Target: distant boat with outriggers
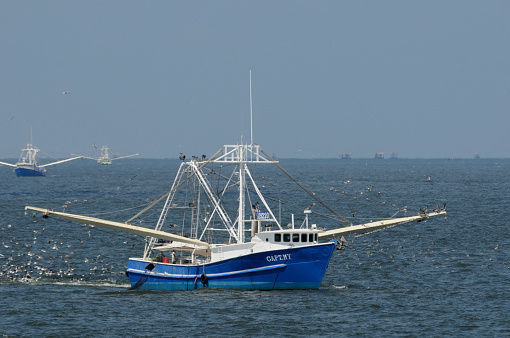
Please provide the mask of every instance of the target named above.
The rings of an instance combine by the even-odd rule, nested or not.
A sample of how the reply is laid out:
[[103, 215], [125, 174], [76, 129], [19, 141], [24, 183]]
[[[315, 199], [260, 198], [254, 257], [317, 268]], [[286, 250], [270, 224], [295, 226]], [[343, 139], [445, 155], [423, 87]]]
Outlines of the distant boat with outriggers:
[[27, 148], [23, 148], [20, 156], [18, 162], [14, 164], [5, 162], [0, 162], [0, 164], [7, 166], [13, 167], [15, 172], [18, 177], [23, 176], [46, 176], [46, 167], [74, 160], [83, 157], [81, 156], [77, 156], [70, 158], [49, 163], [40, 165], [38, 159], [38, 154], [40, 150], [32, 145], [32, 143], [28, 143], [26, 147]]
[[[118, 230], [144, 236], [145, 246], [143, 256], [129, 259], [127, 274], [132, 290], [192, 290], [209, 287], [216, 288], [255, 290], [296, 289], [319, 289], [333, 253], [341, 244], [343, 235], [367, 232], [411, 222], [419, 222], [434, 216], [447, 214], [445, 208], [430, 213], [422, 212], [414, 216], [390, 219], [363, 224], [353, 225], [327, 205], [314, 193], [297, 181], [257, 144], [253, 143], [253, 132], [250, 142], [223, 146], [213, 155], [207, 159], [194, 156], [188, 161], [182, 161], [170, 190], [124, 223], [29, 206], [24, 209], [43, 213], [44, 219], [52, 216], [100, 227]], [[316, 202], [303, 210], [304, 216], [302, 221], [296, 221], [294, 214], [288, 215], [285, 223], [272, 211], [276, 206], [262, 194], [261, 187], [255, 181], [251, 168], [265, 165], [275, 165], [309, 194]], [[319, 202], [338, 219], [347, 222], [347, 226], [330, 230], [326, 230], [310, 222], [311, 207]], [[164, 205], [154, 229], [131, 225], [145, 212], [163, 200]], [[250, 71], [250, 114], [252, 117], [251, 100], [251, 75]], [[171, 252], [168, 258], [164, 252]]]
[[[86, 158], [96, 160], [98, 164], [103, 165], [112, 165], [112, 161], [126, 158], [140, 155], [138, 153], [119, 157], [111, 157], [109, 153], [110, 148], [104, 145], [101, 149], [101, 153], [99, 157], [100, 158], [84, 157]], [[98, 146], [94, 145], [95, 149], [96, 148]]]

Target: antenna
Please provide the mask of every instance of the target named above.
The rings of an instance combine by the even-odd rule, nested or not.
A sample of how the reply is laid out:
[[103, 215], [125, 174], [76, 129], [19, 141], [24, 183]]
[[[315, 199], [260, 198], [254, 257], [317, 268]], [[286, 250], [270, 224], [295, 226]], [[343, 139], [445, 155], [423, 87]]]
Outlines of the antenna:
[[[30, 128], [30, 140], [27, 140], [27, 144], [32, 144], [33, 141], [32, 136], [32, 125]], [[27, 137], [28, 139], [28, 136]]]
[[252, 94], [251, 77], [251, 68], [250, 70], [250, 115], [251, 133], [251, 145], [253, 145], [253, 121], [252, 104]]

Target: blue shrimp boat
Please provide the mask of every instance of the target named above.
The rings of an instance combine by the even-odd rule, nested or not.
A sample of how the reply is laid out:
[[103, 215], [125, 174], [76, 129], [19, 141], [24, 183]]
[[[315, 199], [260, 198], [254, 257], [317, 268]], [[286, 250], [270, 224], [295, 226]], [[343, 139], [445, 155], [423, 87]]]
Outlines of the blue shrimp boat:
[[[219, 152], [217, 157], [201, 161], [196, 158], [181, 164], [171, 191], [168, 195], [155, 230], [160, 231], [168, 219], [177, 220], [169, 215], [173, 212], [184, 214], [182, 218], [190, 220], [189, 231], [198, 242], [190, 241], [186, 238], [176, 238], [170, 243], [160, 243], [154, 238], [148, 239], [143, 258], [130, 258], [127, 273], [132, 287], [147, 290], [187, 290], [208, 287], [260, 290], [285, 289], [315, 289], [319, 287], [337, 242], [335, 239], [324, 243], [319, 243], [319, 229], [308, 222], [309, 209], [305, 211], [305, 220], [299, 227], [292, 223], [290, 229], [283, 229], [252, 177], [248, 164], [269, 164], [275, 162], [265, 157], [258, 145], [226, 145]], [[206, 169], [206, 164], [226, 165], [232, 163], [235, 169], [223, 187], [223, 196], [228, 186], [236, 187], [237, 193], [230, 197], [240, 201], [233, 216], [229, 216], [226, 206], [220, 198], [207, 177], [214, 176], [214, 169]], [[203, 242], [204, 238], [211, 238], [215, 231], [222, 231], [213, 228], [213, 224], [221, 224], [228, 236], [219, 236], [220, 242], [215, 244]], [[180, 252], [180, 258], [167, 258], [160, 254], [151, 257], [152, 252]], [[194, 192], [179, 193], [177, 187], [185, 186], [196, 188]], [[246, 200], [257, 201], [248, 212], [244, 204]], [[184, 202], [177, 199], [188, 195], [188, 201]], [[248, 230], [252, 236], [246, 239]], [[267, 224], [262, 229], [262, 220]], [[248, 197], [251, 191], [254, 196]], [[191, 200], [189, 196], [197, 196]]]
[[19, 159], [17, 163], [13, 164], [4, 162], [0, 162], [0, 164], [15, 168], [13, 170], [18, 177], [33, 176], [46, 176], [46, 171], [45, 167], [52, 165], [58, 164], [80, 158], [83, 156], [79, 156], [46, 164], [40, 165], [38, 161], [38, 152], [41, 151], [30, 143], [28, 143], [26, 148], [23, 148]]
[[134, 258], [130, 259], [127, 272], [132, 288], [139, 288], [143, 290], [191, 290], [206, 287], [237, 289], [260, 290], [287, 289], [317, 289], [320, 285], [332, 254], [336, 241], [324, 244], [295, 247], [247, 254], [232, 258], [190, 265], [186, 264], [156, 263]]

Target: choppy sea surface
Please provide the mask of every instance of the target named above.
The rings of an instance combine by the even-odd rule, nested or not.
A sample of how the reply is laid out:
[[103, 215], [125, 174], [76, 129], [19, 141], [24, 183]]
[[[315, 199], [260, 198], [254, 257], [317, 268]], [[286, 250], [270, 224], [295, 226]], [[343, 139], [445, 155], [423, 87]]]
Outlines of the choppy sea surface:
[[[287, 291], [251, 291], [206, 289], [178, 292], [154, 292], [128, 291], [128, 280], [124, 273], [129, 258], [142, 255], [144, 241], [141, 237], [52, 218], [44, 219], [32, 212], [24, 213], [24, 205], [30, 205], [126, 222], [144, 206], [169, 190], [179, 164], [177, 160], [136, 160], [120, 160], [111, 166], [99, 166], [94, 161], [80, 160], [50, 167], [46, 177], [16, 177], [10, 168], [0, 166], [0, 333], [4, 336], [253, 336], [502, 336], [510, 336], [510, 230], [510, 159], [424, 160], [401, 159], [389, 160], [282, 160], [281, 164], [296, 178], [334, 209], [354, 223], [360, 223], [384, 217], [414, 215], [421, 208], [447, 204], [448, 218], [438, 217], [424, 222], [408, 224], [360, 236], [348, 235], [345, 249], [334, 252], [320, 289]], [[262, 181], [261, 188], [278, 210], [282, 200], [282, 217], [290, 217], [290, 211], [298, 215], [315, 201], [280, 174], [270, 178], [271, 172], [259, 165], [254, 172]], [[344, 224], [323, 215], [331, 212], [316, 205], [311, 220], [321, 227], [331, 229]], [[151, 210], [136, 221], [141, 225], [152, 227], [158, 216], [158, 210]]]

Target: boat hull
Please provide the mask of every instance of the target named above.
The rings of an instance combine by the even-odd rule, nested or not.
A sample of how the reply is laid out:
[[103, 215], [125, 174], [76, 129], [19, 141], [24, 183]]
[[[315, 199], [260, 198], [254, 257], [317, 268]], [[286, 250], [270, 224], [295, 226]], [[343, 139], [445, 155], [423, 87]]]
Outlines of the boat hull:
[[44, 169], [34, 168], [15, 168], [14, 170], [16, 174], [18, 177], [35, 176], [44, 176], [46, 175], [46, 171]]
[[[334, 242], [256, 253], [202, 265], [183, 265], [164, 263], [158, 263], [147, 260], [131, 258], [126, 273], [129, 278], [133, 289], [148, 290], [192, 290], [206, 287], [232, 289], [259, 290], [292, 289], [318, 289], [321, 283], [335, 246]], [[151, 263], [155, 265], [152, 270], [147, 266]]]

